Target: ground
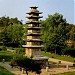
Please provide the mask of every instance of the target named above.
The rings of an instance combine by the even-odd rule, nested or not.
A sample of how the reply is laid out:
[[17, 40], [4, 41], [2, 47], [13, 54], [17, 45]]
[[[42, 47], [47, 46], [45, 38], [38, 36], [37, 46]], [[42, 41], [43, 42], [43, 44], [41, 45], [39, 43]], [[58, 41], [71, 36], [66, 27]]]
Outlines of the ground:
[[[59, 73], [70, 72], [75, 71], [75, 69], [70, 68], [70, 66], [68, 69], [67, 65], [72, 66], [74, 64], [71, 62], [69, 62], [56, 59], [50, 58], [49, 57], [49, 61], [52, 62], [52, 61], [56, 63], [52, 65], [51, 65], [49, 69], [48, 70], [47, 72], [46, 69], [42, 69], [42, 71], [40, 75], [50, 75]], [[0, 62], [0, 65], [4, 67], [8, 70], [16, 74], [17, 75], [25, 75], [27, 74], [22, 74], [22, 71], [18, 70], [20, 69], [15, 68], [11, 68], [11, 65], [10, 67], [9, 62], [5, 62], [5, 63]], [[30, 73], [29, 71], [29, 75], [35, 75], [35, 73]], [[58, 65], [58, 62], [61, 61], [61, 65]]]

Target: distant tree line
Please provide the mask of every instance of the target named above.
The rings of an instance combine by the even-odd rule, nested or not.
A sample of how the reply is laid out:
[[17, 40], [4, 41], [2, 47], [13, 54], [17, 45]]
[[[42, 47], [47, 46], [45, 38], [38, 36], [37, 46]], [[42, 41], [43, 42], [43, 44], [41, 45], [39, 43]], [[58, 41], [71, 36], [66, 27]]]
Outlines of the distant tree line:
[[0, 27], [9, 26], [9, 25], [18, 24], [22, 24], [22, 22], [18, 20], [18, 18], [17, 17], [13, 18], [8, 18], [10, 17], [2, 16], [4, 17], [0, 17]]
[[[67, 54], [67, 55], [71, 53], [72, 53], [71, 55], [73, 56], [73, 54], [75, 57], [75, 54], [74, 54], [73, 53], [75, 53], [75, 29], [75, 25], [67, 23], [66, 19], [64, 19], [62, 14], [56, 13], [53, 15], [48, 15], [48, 16], [45, 20], [44, 19], [40, 25], [42, 27], [44, 27], [44, 29], [40, 32], [44, 34], [41, 36], [41, 37], [43, 41], [44, 47], [42, 50], [44, 50], [46, 52], [50, 52], [58, 54]], [[9, 46], [16, 47], [22, 46], [22, 44], [26, 42], [23, 41], [23, 38], [27, 37], [23, 34], [28, 30], [22, 28], [25, 26], [26, 28], [27, 26], [26, 24], [22, 24], [22, 21], [19, 21], [18, 18], [11, 18], [4, 16], [0, 18], [0, 44], [1, 44], [5, 46]], [[68, 46], [68, 45], [70, 41], [71, 44]]]

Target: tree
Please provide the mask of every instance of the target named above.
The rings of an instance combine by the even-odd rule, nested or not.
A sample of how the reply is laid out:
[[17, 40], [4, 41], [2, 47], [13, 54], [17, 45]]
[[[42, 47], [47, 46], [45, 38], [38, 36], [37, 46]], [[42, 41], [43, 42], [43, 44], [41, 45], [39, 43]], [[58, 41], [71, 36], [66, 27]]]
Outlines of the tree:
[[17, 16], [16, 18], [10, 18], [6, 16], [4, 16], [0, 18], [0, 27], [10, 26], [8, 25], [12, 24], [10, 25], [17, 24], [21, 24], [22, 26], [22, 22], [18, 20]]
[[9, 36], [11, 39], [11, 43], [17, 45], [21, 44], [19, 43], [22, 42], [23, 30], [23, 26], [21, 25], [11, 25], [7, 27], [7, 32]]
[[72, 26], [72, 28], [69, 33], [70, 35], [70, 40], [75, 41], [75, 26]]
[[7, 28], [5, 27], [0, 33], [0, 40], [3, 44], [3, 46], [7, 44], [10, 40], [9, 36], [8, 38]]
[[18, 20], [18, 18], [16, 16], [15, 18], [11, 18], [9, 24], [21, 24], [22, 26], [22, 22]]
[[0, 37], [2, 38], [0, 38], [4, 45], [7, 46], [13, 46], [13, 47], [21, 45], [22, 39], [22, 37], [24, 33], [23, 29], [23, 25], [19, 25], [15, 24], [17, 25], [9, 25], [8, 27], [4, 27], [4, 28], [1, 32]]
[[75, 41], [75, 25], [67, 23], [66, 30], [67, 28], [67, 35], [66, 33], [67, 40]]
[[0, 18], [0, 26], [4, 27], [2, 26], [8, 26], [10, 24], [8, 24], [10, 19], [9, 18], [9, 17], [4, 16]]
[[63, 18], [63, 15], [59, 14], [60, 13], [56, 13], [53, 15], [48, 15], [48, 18], [46, 20], [42, 22], [41, 26], [45, 27], [44, 28], [44, 30], [42, 30], [43, 35], [42, 36], [43, 41], [45, 49], [45, 50], [57, 53], [59, 54], [61, 51], [61, 49], [66, 45], [64, 43], [66, 39], [65, 40], [66, 32], [66, 19]]
[[[25, 70], [27, 75], [28, 75], [28, 71], [34, 72], [38, 74], [40, 74], [41, 73], [41, 64], [36, 62], [37, 62], [31, 59], [28, 58], [27, 57], [23, 57], [23, 56], [22, 57], [17, 57], [16, 59], [13, 60], [15, 62], [16, 65], [22, 68], [24, 68], [25, 71]], [[11, 63], [12, 63], [12, 62]], [[11, 64], [12, 65], [12, 64]]]

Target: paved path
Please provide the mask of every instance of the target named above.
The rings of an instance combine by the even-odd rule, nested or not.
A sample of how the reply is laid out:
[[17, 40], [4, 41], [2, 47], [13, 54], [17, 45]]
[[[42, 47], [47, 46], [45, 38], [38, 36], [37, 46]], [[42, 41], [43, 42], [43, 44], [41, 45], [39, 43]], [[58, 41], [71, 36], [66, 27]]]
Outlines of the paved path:
[[[68, 68], [70, 69], [64, 68], [51, 68], [47, 71], [49, 72], [46, 72], [46, 69], [42, 69], [42, 73], [39, 75], [48, 75], [53, 74], [62, 73], [66, 72], [75, 71], [75, 69]], [[17, 75], [25, 75], [27, 74], [22, 74], [22, 73], [19, 69], [15, 68], [11, 68], [11, 65], [10, 67], [9, 62], [5, 62], [5, 63], [0, 62], [1, 67], [2, 66], [13, 73], [15, 73]], [[61, 61], [62, 65], [63, 64], [73, 65], [73, 63], [65, 61]], [[49, 61], [52, 61], [57, 63], [59, 63], [57, 62], [61, 60], [50, 58], [49, 57]], [[29, 71], [29, 75], [35, 75], [35, 73], [30, 73]]]
[[73, 66], [73, 63], [71, 62], [61, 60], [52, 58], [49, 58], [49, 61], [57, 63], [59, 63], [60, 60], [61, 62], [61, 64], [72, 66]]
[[11, 68], [11, 65], [10, 67], [9, 62], [4, 62], [6, 63], [0, 62], [0, 66], [4, 67], [5, 68], [13, 73], [15, 73], [17, 75], [21, 75], [21, 73], [19, 69], [15, 68]]

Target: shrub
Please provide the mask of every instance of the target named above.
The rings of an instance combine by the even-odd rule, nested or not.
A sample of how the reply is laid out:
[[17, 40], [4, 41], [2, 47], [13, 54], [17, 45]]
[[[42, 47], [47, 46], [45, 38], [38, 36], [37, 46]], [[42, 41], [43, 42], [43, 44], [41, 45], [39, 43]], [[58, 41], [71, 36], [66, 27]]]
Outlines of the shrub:
[[4, 51], [8, 49], [4, 46], [3, 46], [2, 50], [4, 50]]
[[5, 51], [0, 51], [0, 60], [1, 62], [4, 58], [6, 60], [4, 61], [9, 61], [13, 58], [13, 54], [11, 52]]
[[64, 54], [67, 55], [71, 55], [69, 56], [75, 57], [75, 48], [70, 47], [66, 47], [64, 50]]
[[4, 58], [5, 60], [6, 61], [10, 61], [13, 57], [10, 55], [0, 55], [0, 60], [1, 62]]
[[34, 72], [38, 74], [42, 73], [41, 72], [41, 63], [37, 63], [35, 60], [27, 58], [28, 57], [19, 56], [19, 57], [12, 60], [10, 64], [13, 68], [13, 66], [18, 66], [22, 68], [24, 68], [24, 70], [25, 70], [27, 75], [28, 75], [28, 71]]
[[0, 46], [0, 51], [4, 50], [5, 51], [8, 49], [4, 46]]

